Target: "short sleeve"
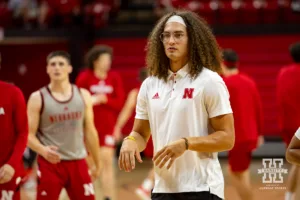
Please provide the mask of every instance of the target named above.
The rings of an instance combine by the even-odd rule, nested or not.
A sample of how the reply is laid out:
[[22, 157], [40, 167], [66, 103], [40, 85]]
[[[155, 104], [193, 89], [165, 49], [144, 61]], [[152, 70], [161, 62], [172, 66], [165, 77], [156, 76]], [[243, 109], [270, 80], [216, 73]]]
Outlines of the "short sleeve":
[[149, 119], [148, 115], [148, 111], [147, 94], [147, 80], [149, 79], [146, 79], [142, 84], [138, 94], [137, 101], [136, 110], [136, 114], [135, 118], [138, 119], [147, 120]]
[[232, 113], [232, 111], [229, 99], [229, 93], [225, 84], [222, 79], [218, 80], [210, 79], [210, 80], [206, 82], [203, 95], [204, 101], [209, 118], [211, 118], [222, 115]]
[[299, 127], [295, 134], [295, 135], [300, 141], [300, 127]]

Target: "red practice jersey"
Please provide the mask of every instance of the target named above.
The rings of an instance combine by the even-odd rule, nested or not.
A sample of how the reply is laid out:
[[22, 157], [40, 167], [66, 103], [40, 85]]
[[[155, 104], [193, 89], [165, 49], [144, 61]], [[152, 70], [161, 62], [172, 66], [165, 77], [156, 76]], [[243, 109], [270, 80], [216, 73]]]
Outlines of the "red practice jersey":
[[292, 134], [291, 137], [292, 137], [300, 125], [300, 64], [292, 64], [292, 65], [282, 68], [278, 75], [277, 84], [277, 97], [279, 108], [279, 112], [280, 126], [282, 133], [287, 133]]
[[226, 77], [224, 77], [224, 82], [226, 83], [230, 96], [231, 107], [232, 107], [234, 117], [235, 131], [236, 136], [235, 143], [236, 146], [250, 142], [251, 146], [248, 148], [252, 149], [256, 147], [256, 143], [258, 135], [262, 134], [262, 110], [261, 101], [258, 90], [254, 81], [249, 77], [243, 74], [239, 74]]
[[76, 83], [78, 86], [89, 90], [92, 95], [97, 94], [103, 94], [107, 95], [108, 101], [106, 104], [96, 105], [94, 107], [94, 121], [99, 135], [112, 135], [113, 131], [116, 121], [118, 114], [122, 107], [124, 102], [125, 94], [122, 83], [121, 77], [115, 72], [109, 72], [106, 79], [102, 80], [96, 77], [93, 71], [89, 70], [86, 70], [81, 72], [77, 78]]
[[22, 157], [26, 147], [28, 136], [28, 123], [26, 109], [26, 105], [24, 97], [20, 89], [15, 86], [11, 84], [0, 81], [0, 96], [1, 94], [0, 103], [0, 146], [1, 150], [0, 157], [0, 167], [4, 164], [9, 164], [17, 170], [22, 168]]

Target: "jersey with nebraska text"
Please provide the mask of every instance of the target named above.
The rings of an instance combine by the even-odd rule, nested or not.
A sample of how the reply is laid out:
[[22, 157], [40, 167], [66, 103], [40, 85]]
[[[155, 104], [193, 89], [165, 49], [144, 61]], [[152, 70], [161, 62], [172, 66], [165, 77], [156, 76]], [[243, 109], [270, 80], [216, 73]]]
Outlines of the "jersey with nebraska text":
[[39, 139], [42, 144], [48, 146], [52, 145], [58, 147], [58, 152], [60, 155], [62, 160], [73, 160], [82, 159], [86, 157], [86, 151], [84, 143], [84, 118], [85, 104], [78, 87], [72, 85], [72, 94], [69, 100], [65, 101], [60, 101], [55, 98], [52, 94], [50, 90], [47, 86], [40, 89], [40, 93], [42, 98], [42, 108], [41, 110], [39, 127], [37, 135]]

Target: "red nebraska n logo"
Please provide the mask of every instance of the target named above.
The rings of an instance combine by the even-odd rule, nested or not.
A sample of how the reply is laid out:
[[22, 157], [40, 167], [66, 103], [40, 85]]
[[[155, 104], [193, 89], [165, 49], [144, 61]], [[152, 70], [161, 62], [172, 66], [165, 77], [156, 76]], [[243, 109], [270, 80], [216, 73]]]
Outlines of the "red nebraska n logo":
[[185, 88], [183, 98], [184, 99], [188, 98], [189, 99], [193, 98], [193, 96], [194, 88]]

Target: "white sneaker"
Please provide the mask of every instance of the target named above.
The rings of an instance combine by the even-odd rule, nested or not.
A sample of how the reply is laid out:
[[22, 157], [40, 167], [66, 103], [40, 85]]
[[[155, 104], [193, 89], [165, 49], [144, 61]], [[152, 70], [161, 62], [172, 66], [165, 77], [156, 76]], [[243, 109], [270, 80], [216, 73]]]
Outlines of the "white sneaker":
[[140, 187], [135, 190], [135, 194], [142, 200], [151, 200], [150, 195], [151, 197], [151, 192], [149, 191], [144, 190], [144, 189]]

